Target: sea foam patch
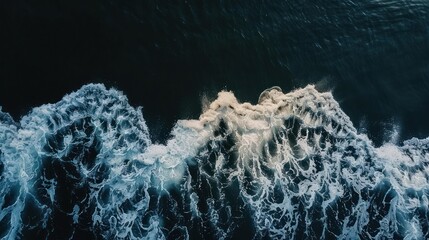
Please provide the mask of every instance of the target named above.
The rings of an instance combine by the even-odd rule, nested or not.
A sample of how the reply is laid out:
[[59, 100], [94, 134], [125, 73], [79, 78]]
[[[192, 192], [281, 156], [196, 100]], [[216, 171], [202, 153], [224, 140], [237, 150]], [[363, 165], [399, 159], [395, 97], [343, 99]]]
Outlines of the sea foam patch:
[[229, 239], [233, 238], [252, 239], [270, 238], [275, 239], [357, 239], [372, 239], [397, 238], [420, 239], [429, 237], [429, 167], [429, 139], [410, 139], [399, 146], [389, 142], [376, 149], [366, 135], [358, 133], [348, 117], [329, 93], [320, 93], [312, 85], [286, 94], [277, 86], [266, 90], [260, 96], [258, 104], [240, 103], [231, 92], [220, 92], [217, 99], [207, 106], [199, 119], [178, 121], [165, 145], [154, 144], [150, 141], [149, 132], [140, 109], [130, 106], [125, 95], [114, 89], [107, 89], [102, 85], [89, 84], [66, 96], [58, 103], [44, 105], [34, 109], [17, 123], [8, 114], [0, 111], [0, 158], [1, 164], [0, 193], [0, 236], [5, 239], [28, 238], [71, 239], [202, 239]]

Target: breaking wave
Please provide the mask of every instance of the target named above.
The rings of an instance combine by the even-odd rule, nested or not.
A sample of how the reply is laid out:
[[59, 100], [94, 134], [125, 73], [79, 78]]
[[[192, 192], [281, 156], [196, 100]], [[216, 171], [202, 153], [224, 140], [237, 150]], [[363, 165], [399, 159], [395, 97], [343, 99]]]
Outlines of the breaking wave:
[[358, 133], [330, 93], [320, 93], [311, 86], [285, 94], [276, 86], [261, 93], [258, 104], [239, 103], [232, 92], [220, 92], [217, 98], [197, 120], [179, 120], [173, 129], [171, 138], [164, 146], [152, 143], [141, 110], [129, 105], [127, 99], [121, 92], [98, 85], [90, 84], [67, 96], [57, 103], [44, 105], [34, 109], [17, 123], [8, 114], [0, 111], [0, 236], [5, 239], [28, 238], [51, 239], [202, 239], [263, 239], [358, 239], [416, 239], [429, 238], [429, 138], [407, 140], [400, 146], [388, 143], [376, 149], [366, 135]]

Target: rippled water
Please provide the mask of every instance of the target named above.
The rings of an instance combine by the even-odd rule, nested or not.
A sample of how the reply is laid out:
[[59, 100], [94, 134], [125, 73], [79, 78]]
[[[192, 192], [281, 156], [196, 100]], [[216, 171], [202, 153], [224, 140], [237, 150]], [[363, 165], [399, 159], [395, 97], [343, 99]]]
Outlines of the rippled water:
[[[428, 84], [429, 42], [429, 4], [425, 1], [277, 1], [252, 1], [183, 1], [174, 4], [154, 1], [146, 1], [90, 3], [83, 1], [64, 2], [55, 4], [20, 1], [2, 3], [0, 18], [4, 31], [0, 47], [3, 56], [0, 67], [0, 104], [17, 119], [32, 108], [48, 102], [56, 102], [64, 95], [81, 87], [84, 83], [99, 82], [124, 90], [133, 104], [142, 106], [155, 141], [165, 142], [175, 121], [180, 118], [196, 118], [201, 114], [200, 103], [203, 95], [212, 101], [221, 89], [233, 90], [240, 99], [256, 103], [258, 94], [265, 89], [276, 85], [287, 91], [317, 83], [321, 90], [330, 89], [355, 124], [364, 126], [368, 133], [378, 145], [386, 141], [383, 132], [392, 125], [401, 125], [400, 141], [415, 136], [424, 137], [429, 134], [429, 128], [426, 123], [429, 88]], [[31, 94], [19, 94], [23, 89], [33, 89]]]
[[429, 4], [425, 1], [251, 1], [186, 1], [175, 3], [147, 1], [89, 3], [82, 1], [53, 3], [14, 1], [0, 3], [1, 44], [0, 75], [0, 236], [5, 239], [142, 239], [280, 239], [429, 239], [429, 169], [429, 127], [427, 123], [429, 99]]

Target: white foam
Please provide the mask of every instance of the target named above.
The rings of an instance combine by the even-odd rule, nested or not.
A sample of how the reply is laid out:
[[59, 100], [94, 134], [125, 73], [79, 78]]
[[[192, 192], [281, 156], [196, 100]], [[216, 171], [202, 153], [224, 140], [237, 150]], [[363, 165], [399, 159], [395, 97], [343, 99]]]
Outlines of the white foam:
[[[131, 107], [123, 93], [113, 89], [107, 90], [103, 85], [87, 85], [80, 90], [64, 97], [60, 102], [35, 108], [17, 124], [0, 122], [0, 158], [5, 167], [0, 191], [5, 194], [11, 191], [10, 186], [17, 182], [19, 189], [19, 195], [11, 206], [0, 211], [0, 220], [6, 218], [10, 225], [5, 238], [14, 239], [23, 228], [21, 216], [27, 199], [42, 185], [48, 201], [38, 203], [45, 222], [52, 215], [61, 183], [42, 171], [49, 161], [59, 163], [70, 161], [80, 172], [66, 177], [81, 179], [80, 184], [88, 183], [90, 191], [83, 202], [93, 203], [92, 225], [105, 238], [152, 239], [167, 238], [171, 229], [165, 229], [167, 218], [163, 215], [170, 211], [174, 217], [186, 218], [187, 210], [193, 218], [188, 221], [200, 221], [210, 227], [218, 239], [229, 238], [243, 216], [236, 216], [232, 203], [238, 199], [229, 199], [230, 188], [235, 187], [233, 192], [248, 210], [257, 238], [265, 235], [274, 238], [296, 236], [301, 231], [310, 236], [320, 235], [326, 239], [334, 237], [353, 239], [368, 230], [368, 225], [377, 214], [372, 201], [379, 201], [376, 193], [381, 194], [379, 208], [387, 201], [390, 207], [383, 213], [380, 209], [378, 237], [390, 237], [393, 230], [402, 237], [419, 238], [425, 235], [422, 220], [410, 214], [420, 209], [427, 209], [429, 186], [428, 179], [429, 139], [411, 139], [399, 147], [394, 140], [378, 148], [374, 147], [366, 135], [358, 133], [348, 117], [341, 109], [330, 93], [320, 93], [312, 85], [285, 94], [276, 86], [261, 93], [258, 104], [240, 103], [232, 92], [222, 91], [197, 120], [179, 120], [171, 132], [172, 136], [165, 145], [153, 144], [140, 109]], [[78, 226], [81, 212], [91, 207], [77, 201], [68, 212], [73, 223]], [[97, 151], [92, 163], [82, 157], [85, 152], [74, 155], [75, 146]], [[192, 231], [184, 220], [175, 224], [174, 229], [181, 231], [184, 237], [189, 237]], [[314, 223], [321, 218], [321, 229], [314, 229]], [[203, 195], [197, 188], [205, 184], [206, 191]], [[162, 205], [164, 197], [169, 199], [168, 205]], [[349, 206], [342, 206], [342, 201], [348, 201]], [[315, 220], [311, 214], [321, 214]], [[337, 216], [332, 216], [331, 211], [336, 211]]]

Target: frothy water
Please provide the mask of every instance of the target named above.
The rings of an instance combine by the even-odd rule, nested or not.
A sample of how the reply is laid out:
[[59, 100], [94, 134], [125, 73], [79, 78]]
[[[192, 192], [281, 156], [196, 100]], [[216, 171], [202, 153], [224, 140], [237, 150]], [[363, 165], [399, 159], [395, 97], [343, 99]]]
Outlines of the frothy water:
[[0, 112], [0, 156], [1, 164], [0, 235], [5, 239], [28, 238], [75, 239], [93, 238], [104, 239], [228, 239], [232, 238], [251, 239], [271, 238], [276, 239], [383, 239], [387, 238], [420, 239], [429, 238], [429, 139], [410, 139], [399, 145], [388, 143], [376, 149], [366, 135], [358, 133], [349, 118], [341, 109], [330, 93], [319, 93], [312, 85], [285, 94], [276, 86], [261, 93], [258, 104], [240, 103], [231, 92], [220, 92], [198, 120], [179, 120], [173, 129], [171, 138], [166, 145], [152, 144], [141, 110], [129, 105], [127, 99], [121, 92], [98, 85], [90, 84], [64, 97], [60, 102], [35, 108], [17, 123], [6, 113]]

